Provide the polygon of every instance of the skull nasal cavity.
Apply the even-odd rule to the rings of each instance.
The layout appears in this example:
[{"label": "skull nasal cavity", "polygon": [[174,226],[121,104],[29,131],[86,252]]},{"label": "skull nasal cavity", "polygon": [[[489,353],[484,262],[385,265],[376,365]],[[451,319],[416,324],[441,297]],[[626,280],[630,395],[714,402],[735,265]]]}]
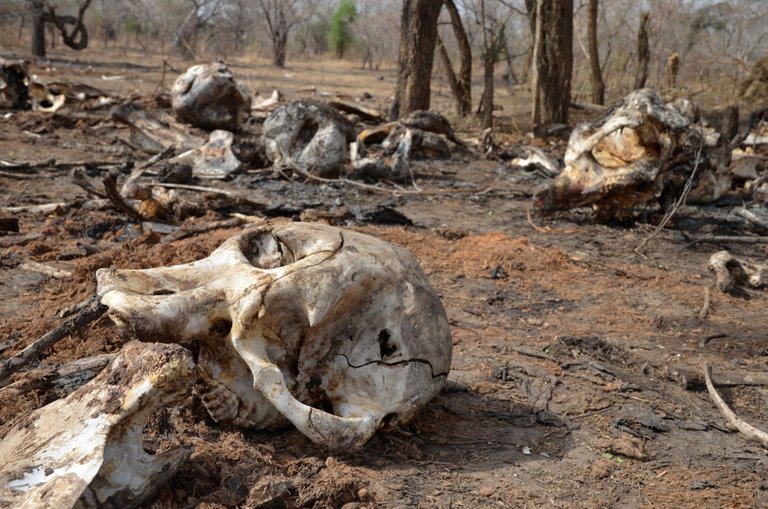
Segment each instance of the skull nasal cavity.
[{"label": "skull nasal cavity", "polygon": [[222,318],[217,318],[212,321],[210,331],[213,334],[222,337],[226,337],[230,332],[232,327],[232,323],[230,320]]},{"label": "skull nasal cavity", "polygon": [[389,332],[385,328],[379,333],[378,340],[380,351],[380,355],[382,359],[386,359],[396,353],[397,349],[397,345],[391,342],[390,339],[391,337]]},{"label": "skull nasal cavity", "polygon": [[318,123],[312,119],[306,119],[303,124],[297,135],[296,140],[297,144],[302,147],[308,145],[315,136],[319,128]]}]

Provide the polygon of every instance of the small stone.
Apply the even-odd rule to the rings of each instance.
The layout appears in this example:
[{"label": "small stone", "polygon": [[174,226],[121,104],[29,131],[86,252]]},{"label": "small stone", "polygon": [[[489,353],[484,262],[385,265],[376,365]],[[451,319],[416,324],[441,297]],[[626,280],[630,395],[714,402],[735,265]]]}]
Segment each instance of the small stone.
[{"label": "small stone", "polygon": [[367,501],[369,497],[370,494],[367,488],[362,488],[358,490],[357,495],[358,499],[362,501]]}]

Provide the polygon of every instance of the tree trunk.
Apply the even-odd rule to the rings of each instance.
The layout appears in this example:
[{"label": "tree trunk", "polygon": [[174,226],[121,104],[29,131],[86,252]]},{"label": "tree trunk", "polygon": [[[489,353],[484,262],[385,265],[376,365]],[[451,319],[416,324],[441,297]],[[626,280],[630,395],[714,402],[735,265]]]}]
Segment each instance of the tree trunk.
[{"label": "tree trunk", "polygon": [[394,102],[389,116],[394,119],[408,114],[416,110],[428,110],[430,106],[430,85],[434,54],[437,37],[437,21],[442,4],[442,0],[404,0],[401,19],[398,79]]},{"label": "tree trunk", "polygon": [[45,32],[44,7],[43,2],[35,1],[31,3],[32,26],[33,30],[32,37],[32,47],[31,49],[33,56],[41,58],[46,58],[46,49]]},{"label": "tree trunk", "polygon": [[535,134],[539,132],[542,126],[551,123],[567,123],[570,99],[573,58],[572,42],[573,36],[573,0],[526,0],[531,25],[535,28],[532,73],[532,84],[533,102],[532,121]]},{"label": "tree trunk", "polygon": [[648,35],[648,27],[650,19],[650,12],[643,12],[641,15],[641,20],[638,32],[637,42],[638,66],[634,84],[634,89],[639,89],[645,87],[647,79],[650,59],[650,55]]},{"label": "tree trunk", "polygon": [[495,59],[491,49],[486,49],[483,56],[484,77],[483,110],[482,129],[484,130],[493,127],[494,71]]},{"label": "tree trunk", "polygon": [[[459,67],[458,76],[454,75],[457,79],[455,81],[456,88],[451,87],[457,102],[457,111],[461,116],[465,116],[469,114],[471,110],[471,84],[472,56],[470,43],[459,13],[453,0],[445,0],[444,4],[449,14],[454,35],[458,43],[459,55]],[[454,73],[452,67],[450,72]],[[447,51],[445,55],[447,58]]]},{"label": "tree trunk", "polygon": [[285,68],[287,41],[287,32],[279,32],[275,34],[275,38],[273,42],[273,65],[280,68]]},{"label": "tree trunk", "polygon": [[591,75],[591,98],[593,103],[601,105],[604,104],[605,85],[603,79],[600,64],[598,44],[597,29],[598,8],[599,0],[589,0],[588,13],[588,46]]}]

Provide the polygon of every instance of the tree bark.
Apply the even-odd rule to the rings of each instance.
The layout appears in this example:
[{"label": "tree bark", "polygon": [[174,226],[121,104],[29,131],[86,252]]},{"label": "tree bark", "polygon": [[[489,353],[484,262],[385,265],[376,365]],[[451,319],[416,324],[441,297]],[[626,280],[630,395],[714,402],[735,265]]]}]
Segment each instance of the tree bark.
[{"label": "tree bark", "polygon": [[32,46],[31,50],[34,57],[45,58],[46,56],[44,5],[42,1],[34,1],[30,3],[31,7],[32,21]]},{"label": "tree bark", "polygon": [[588,11],[588,47],[591,75],[591,97],[594,104],[604,105],[605,84],[603,80],[600,64],[598,43],[597,30],[597,20],[598,16],[599,0],[589,0]]},{"label": "tree bark", "polygon": [[637,41],[638,66],[634,84],[634,89],[639,89],[645,87],[647,79],[650,59],[650,55],[648,35],[648,27],[650,19],[650,12],[642,12]]},{"label": "tree bark", "polygon": [[526,4],[531,22],[534,41],[531,60],[532,119],[533,130],[535,134],[539,132],[541,127],[541,89],[539,71],[539,63],[543,49],[543,25],[542,18],[543,6],[543,1],[530,0],[526,0]]},{"label": "tree bark", "polygon": [[[444,4],[449,14],[454,35],[458,43],[459,55],[459,68],[458,75],[453,72],[453,66],[450,67],[450,73],[454,79],[449,79],[452,91],[456,99],[458,115],[467,116],[471,110],[471,82],[472,56],[470,42],[459,13],[453,0],[444,0]],[[447,53],[443,46],[440,53],[444,64],[450,64]]]},{"label": "tree bark", "polygon": [[[573,0],[539,0],[535,2],[536,11],[534,23],[535,28],[535,40],[532,88],[534,96],[533,121],[535,131],[545,125],[553,123],[567,124],[570,100],[573,59],[572,41],[573,37]],[[537,108],[540,108],[540,119],[537,118]]]},{"label": "tree bark", "polygon": [[482,126],[483,130],[488,129],[493,127],[494,82],[494,75],[495,59],[491,49],[486,49],[483,56],[484,78],[484,82],[483,103],[482,107],[483,111]]},{"label": "tree bark", "polygon": [[437,21],[442,4],[442,0],[404,0],[401,19],[398,79],[394,102],[390,114],[391,119],[395,119],[417,110],[428,110],[430,106],[430,85],[434,54],[437,38]]}]

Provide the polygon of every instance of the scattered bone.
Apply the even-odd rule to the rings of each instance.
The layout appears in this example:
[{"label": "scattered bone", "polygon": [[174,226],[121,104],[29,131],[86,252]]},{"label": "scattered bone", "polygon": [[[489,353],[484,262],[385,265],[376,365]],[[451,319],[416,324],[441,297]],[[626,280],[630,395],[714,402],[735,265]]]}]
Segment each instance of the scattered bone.
[{"label": "scattered bone", "polygon": [[66,279],[72,277],[72,272],[62,269],[60,269],[31,260],[28,260],[19,266],[20,269],[39,273],[59,279]]},{"label": "scattered bone", "polygon": [[302,100],[289,103],[274,110],[264,122],[263,135],[267,157],[276,165],[294,164],[306,170],[311,170],[321,177],[335,177],[339,176],[348,158],[348,144],[355,140],[354,130],[352,125],[331,107],[320,103]]},{"label": "scattered bone", "polygon": [[269,98],[264,99],[260,96],[255,96],[255,102],[252,106],[250,110],[259,112],[268,111],[272,111],[278,104],[284,100],[283,96],[279,91],[275,89],[272,93]]},{"label": "scattered bone", "polygon": [[741,151],[734,151],[731,163],[728,169],[733,177],[733,180],[738,182],[751,181],[758,178],[761,172],[768,167],[768,158],[758,155],[746,154]]},{"label": "scattered bone", "polygon": [[143,429],[152,412],[185,396],[192,377],[193,362],[190,352],[176,345],[147,344],[132,342],[127,344],[111,365],[94,379],[65,398],[34,411],[10,431],[0,445],[0,499],[10,507],[23,507],[29,509],[88,507],[136,507],[174,475],[180,465],[191,453],[190,448],[177,448],[152,455],[145,453],[141,438]]},{"label": "scattered bone", "polygon": [[536,147],[529,146],[521,148],[525,157],[518,156],[509,161],[510,165],[524,168],[533,167],[540,170],[548,177],[554,177],[558,175],[561,169],[558,161],[548,155],[542,150]]},{"label": "scattered bone", "polygon": [[251,94],[243,85],[237,82],[225,64],[218,62],[212,64],[192,66],[175,81],[171,94],[173,110],[179,120],[194,126],[209,129],[220,129],[234,132],[239,130],[249,117],[251,108]]},{"label": "scattered bone", "polygon": [[46,85],[33,79],[29,84],[28,88],[33,110],[42,112],[53,113],[59,110],[63,106],[66,101],[66,97],[63,93],[57,94],[53,94]]},{"label": "scattered bone", "polygon": [[768,267],[754,264],[740,260],[733,256],[727,251],[720,251],[711,256],[708,266],[715,273],[716,279],[716,287],[721,291],[725,293],[742,293],[745,285],[758,289],[768,285]]},{"label": "scattered bone", "polygon": [[456,136],[448,120],[442,115],[433,111],[417,110],[400,119],[400,123],[404,126],[425,131],[444,135],[451,141],[459,146],[466,147],[465,143]]},{"label": "scattered bone", "polygon": [[188,128],[177,122],[169,115],[159,113],[155,116],[130,103],[126,103],[114,107],[111,111],[112,118],[127,125],[131,128],[131,139],[134,145],[146,152],[156,154],[161,153],[169,147],[173,147],[178,151],[191,150],[205,144],[205,139],[188,133]]},{"label": "scattered bone", "polygon": [[710,186],[710,196],[700,192],[699,199],[715,199],[730,186],[720,182],[730,174],[702,179],[700,175],[713,172],[704,154],[706,142],[697,128],[691,127],[689,119],[676,108],[663,104],[658,94],[651,89],[640,89],[629,94],[621,106],[607,118],[593,124],[582,124],[573,129],[564,159],[565,168],[537,197],[536,204],[543,213],[590,205],[601,214],[612,217],[631,217],[637,207],[646,206],[661,198],[663,193],[678,196],[695,167],[699,178]]},{"label": "scattered bone", "polygon": [[338,99],[333,101],[329,101],[328,105],[344,113],[356,115],[363,121],[368,123],[379,124],[384,122],[384,118],[379,111],[367,107],[359,104]]},{"label": "scattered bone", "polygon": [[404,249],[366,235],[317,224],[291,223],[279,225],[268,225],[229,239],[207,258],[190,264],[144,270],[98,270],[98,291],[113,320],[127,333],[143,339],[161,337],[166,341],[196,341],[200,344],[199,369],[202,382],[198,391],[214,421],[263,429],[285,417],[314,442],[330,447],[361,446],[382,426],[407,422],[428,401],[439,392],[450,368],[451,352],[450,330],[442,304],[412,255]]},{"label": "scattered bone", "polygon": [[234,139],[233,133],[223,130],[216,130],[211,133],[208,141],[205,145],[181,154],[169,161],[171,163],[186,163],[191,165],[194,177],[206,179],[223,179],[236,172],[241,168],[242,164],[233,152],[232,147]]}]

